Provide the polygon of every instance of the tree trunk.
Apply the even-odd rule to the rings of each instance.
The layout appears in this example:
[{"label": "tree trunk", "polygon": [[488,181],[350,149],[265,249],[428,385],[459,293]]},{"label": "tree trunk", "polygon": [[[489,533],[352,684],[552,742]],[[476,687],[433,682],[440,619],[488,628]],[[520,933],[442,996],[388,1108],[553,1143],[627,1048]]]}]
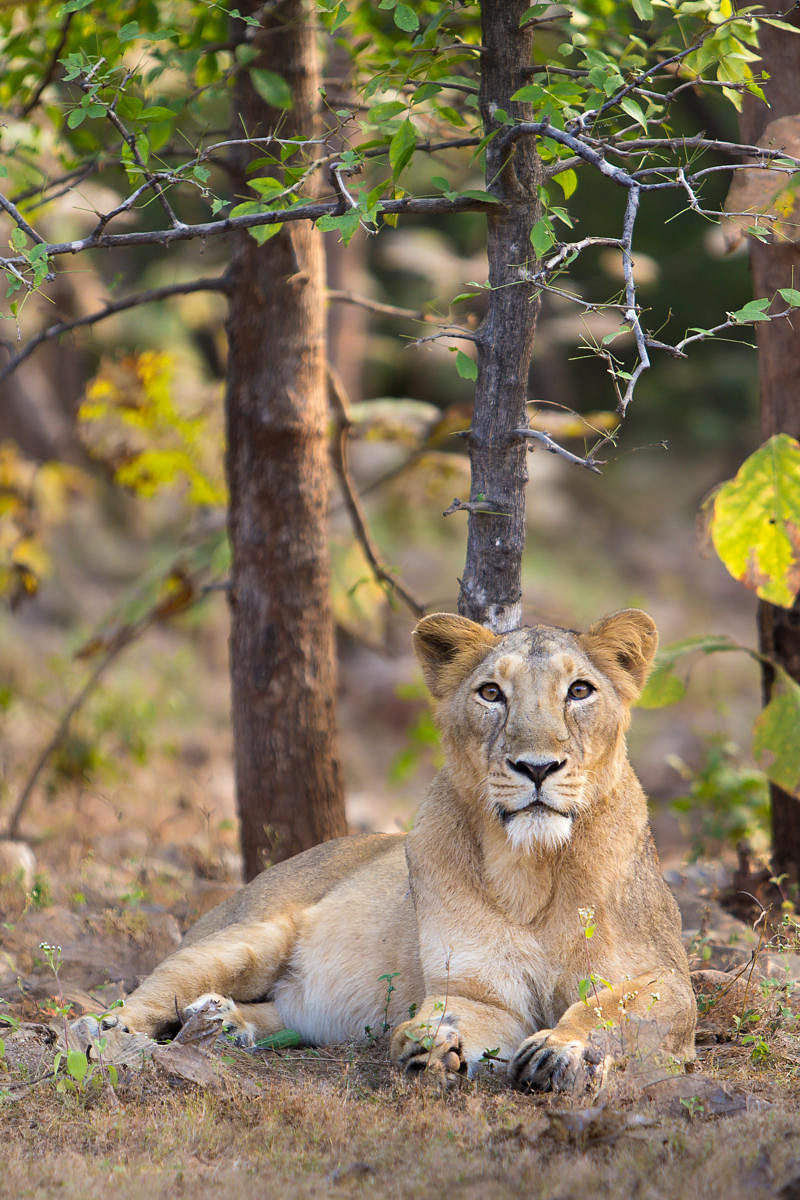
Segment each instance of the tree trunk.
[{"label": "tree trunk", "polygon": [[[764,439],[781,432],[800,439],[800,354],[796,321],[784,320],[757,323],[761,406],[761,431]],[[763,86],[770,108],[747,96],[741,120],[741,130],[744,142],[756,143],[769,123],[780,117],[795,116],[800,124],[800,94],[796,83],[800,77],[800,37],[763,25],[759,39],[764,66],[770,77]],[[760,651],[782,667],[800,683],[800,603],[786,610],[761,601],[758,614]],[[750,255],[755,297],[772,296],[780,287],[796,287],[800,274],[800,246],[794,243],[778,242],[763,243],[751,238]],[[773,864],[775,871],[800,880],[800,801],[773,784],[771,789]],[[775,673],[767,664],[763,671],[764,702],[770,699]],[[787,16],[774,5],[772,11],[800,26],[800,17],[796,9]]]},{"label": "tree trunk", "polygon": [[[237,237],[231,265],[232,287],[228,321],[229,359],[226,402],[232,562],[230,648],[236,783],[245,875],[251,879],[267,862],[282,859],[346,831],[339,765],[335,747],[335,650],[330,606],[326,519],[329,495],[323,248],[320,235],[311,225],[290,224],[260,247],[246,232]],[[288,114],[274,111],[253,89],[247,69],[238,74],[234,90],[233,137],[264,135],[275,130],[282,117],[285,136],[313,137],[320,80],[313,12],[309,0],[286,0],[269,8],[254,43],[260,54],[252,65],[280,73],[291,87],[294,105]],[[237,197],[248,196],[244,156],[236,160],[232,187]],[[262,6],[249,0],[240,11],[255,14]]]},{"label": "tree trunk", "polygon": [[[526,404],[538,302],[525,279],[535,264],[529,232],[542,213],[538,190],[541,179],[540,163],[533,138],[522,138],[503,153],[498,137],[487,147],[486,170],[487,189],[501,202],[488,212],[489,293],[486,317],[476,335],[478,371],[470,436],[471,486],[467,554],[458,603],[459,612],[501,633],[520,625],[522,613],[521,567],[525,536],[526,443],[512,432],[529,425]],[[529,6],[526,0],[484,0],[482,7],[482,38],[480,108],[486,133],[499,128],[494,115],[497,107],[522,120],[532,119],[531,105],[508,100],[512,93],[529,81],[532,45],[531,24],[520,29],[520,19]]]}]

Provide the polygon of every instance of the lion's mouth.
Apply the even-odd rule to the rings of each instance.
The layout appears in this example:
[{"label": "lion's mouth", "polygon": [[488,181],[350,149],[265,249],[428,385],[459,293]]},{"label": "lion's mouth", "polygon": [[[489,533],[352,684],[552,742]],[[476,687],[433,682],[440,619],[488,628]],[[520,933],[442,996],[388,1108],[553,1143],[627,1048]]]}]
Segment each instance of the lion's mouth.
[{"label": "lion's mouth", "polygon": [[541,810],[545,810],[559,816],[566,817],[571,819],[574,814],[569,811],[564,811],[559,809],[538,798],[523,807],[518,809],[509,810],[500,805],[496,805],[496,810],[503,824],[506,825],[514,818],[518,816],[535,812]]}]

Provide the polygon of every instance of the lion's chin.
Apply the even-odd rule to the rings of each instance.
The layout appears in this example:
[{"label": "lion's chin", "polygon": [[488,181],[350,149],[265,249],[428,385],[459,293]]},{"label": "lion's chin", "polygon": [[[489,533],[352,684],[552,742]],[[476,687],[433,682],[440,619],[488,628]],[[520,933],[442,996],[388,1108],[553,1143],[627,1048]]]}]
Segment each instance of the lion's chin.
[{"label": "lion's chin", "polygon": [[515,851],[529,853],[537,849],[554,851],[565,845],[569,840],[572,832],[573,822],[572,815],[560,813],[545,805],[528,806],[517,813],[502,816],[508,839]]}]

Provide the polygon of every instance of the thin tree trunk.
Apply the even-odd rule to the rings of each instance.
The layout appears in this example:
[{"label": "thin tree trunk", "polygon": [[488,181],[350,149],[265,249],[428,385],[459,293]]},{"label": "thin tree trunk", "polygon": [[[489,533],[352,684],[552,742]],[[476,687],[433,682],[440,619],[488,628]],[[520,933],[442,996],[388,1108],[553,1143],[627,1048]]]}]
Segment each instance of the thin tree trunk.
[{"label": "thin tree trunk", "polygon": [[[323,252],[320,235],[311,225],[289,224],[261,247],[246,233],[237,238],[232,261],[232,289],[228,321],[229,359],[226,400],[230,499],[229,529],[233,556],[230,647],[236,781],[245,874],[249,879],[265,865],[346,832],[340,773],[335,744],[335,650],[330,608],[326,518],[329,494]],[[287,115],[274,111],[255,93],[246,70],[239,73],[234,90],[234,137],[273,132],[283,115],[286,136],[314,136],[320,77],[313,14],[308,0],[287,0],[270,8],[255,42],[260,55],[253,65],[282,74],[293,92],[293,108]],[[244,160],[240,160],[232,180],[236,196],[248,196]],[[240,11],[256,14],[263,6],[249,0]]]},{"label": "thin tree trunk", "polygon": [[[459,600],[459,612],[500,632],[514,628],[522,622],[521,567],[525,536],[526,442],[513,436],[513,431],[528,425],[526,402],[538,304],[524,278],[535,266],[529,232],[542,214],[538,191],[541,178],[540,161],[532,138],[523,138],[503,154],[498,148],[499,138],[487,146],[486,186],[501,203],[488,210],[489,293],[486,316],[477,334],[478,375],[469,443],[472,476],[467,553]],[[532,45],[531,25],[520,28],[520,20],[529,5],[526,0],[484,0],[482,7],[482,38],[480,107],[486,132],[498,128],[494,114],[499,107],[522,121],[533,117],[530,105],[509,101],[509,97],[529,80]]]},{"label": "thin tree trunk", "polygon": [[[781,432],[800,439],[800,344],[796,319],[757,323],[761,404],[761,431],[764,439]],[[764,86],[769,108],[748,96],[740,123],[744,142],[757,142],[768,123],[780,117],[795,116],[800,126],[800,37],[768,26],[761,26],[760,43],[765,68],[770,77]],[[787,609],[759,602],[758,623],[760,650],[800,682],[800,603]],[[800,278],[800,246],[794,243],[763,243],[751,238],[750,255],[755,297],[771,296],[781,287],[796,287]],[[773,864],[775,871],[800,880],[800,801],[773,784],[771,790]],[[764,702],[769,700],[774,682],[774,671],[766,665],[763,674]],[[800,26],[797,8],[785,16],[786,5],[773,7],[774,12]]]}]

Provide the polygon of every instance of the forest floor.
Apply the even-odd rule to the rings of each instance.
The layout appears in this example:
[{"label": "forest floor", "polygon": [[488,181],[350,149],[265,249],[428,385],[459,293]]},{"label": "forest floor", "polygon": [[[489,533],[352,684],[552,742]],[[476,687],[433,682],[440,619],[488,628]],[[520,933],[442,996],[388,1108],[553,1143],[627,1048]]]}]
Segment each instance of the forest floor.
[{"label": "forest floor", "polygon": [[[34,857],[0,884],[0,1196],[82,1197],[110,1187],[116,1197],[376,1195],[384,1197],[684,1197],[800,1200],[800,947],[770,941],[720,908],[716,897],[730,881],[730,859],[685,867],[686,842],[664,799],[684,786],[668,756],[699,763],[708,731],[741,740],[758,704],[756,671],[746,656],[728,656],[721,678],[695,665],[690,708],[634,715],[632,756],[656,804],[653,821],[667,874],[678,898],[693,966],[739,972],[735,1005],[708,1015],[696,1062],[684,1071],[634,1054],[628,1071],[609,1073],[598,1092],[572,1097],[514,1094],[497,1072],[447,1091],[407,1081],[390,1067],[384,1037],[369,1046],[267,1049],[247,1053],[225,1044],[161,1048],[145,1061],[117,1065],[115,1078],[96,1063],[82,1079],[55,1064],[65,1005],[74,1013],[105,1010],[173,949],[189,924],[239,885],[227,688],[224,604],[215,610],[182,619],[178,629],[154,630],[123,658],[89,701],[40,780],[20,826]],[[712,630],[748,640],[752,606],[712,563],[689,563],[693,535],[661,529],[658,499],[637,491],[616,501],[641,521],[620,546],[614,519],[577,549],[553,527],[551,543],[533,548],[526,585],[530,615],[578,623],[630,602],[651,607],[668,638]],[[75,608],[90,622],[141,565],[129,551],[104,547],[103,573],[88,559],[100,554],[100,532],[87,525],[64,550],[60,584],[20,617],[0,619],[0,758],[6,785],[4,816],[88,667],[73,660]],[[387,625],[388,657],[342,621],[341,738],[351,828],[392,830],[406,827],[435,764],[405,627],[391,614]],[[432,574],[455,578],[462,546],[455,540],[414,557],[418,586]]]}]

